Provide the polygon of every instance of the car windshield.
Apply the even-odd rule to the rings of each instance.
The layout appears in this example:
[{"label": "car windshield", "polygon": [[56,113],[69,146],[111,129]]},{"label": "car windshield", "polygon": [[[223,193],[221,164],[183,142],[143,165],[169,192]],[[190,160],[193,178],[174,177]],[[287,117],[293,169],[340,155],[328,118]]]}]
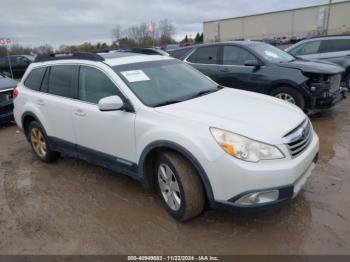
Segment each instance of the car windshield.
[{"label": "car windshield", "polygon": [[251,45],[251,48],[257,53],[265,59],[270,62],[275,63],[290,62],[296,60],[293,56],[278,48],[264,43],[258,43]]},{"label": "car windshield", "polygon": [[171,60],[165,60],[121,65],[113,67],[114,71],[120,76],[139,99],[147,106],[155,107],[180,102],[216,91],[220,89],[217,84],[195,69],[178,60],[173,59]]}]

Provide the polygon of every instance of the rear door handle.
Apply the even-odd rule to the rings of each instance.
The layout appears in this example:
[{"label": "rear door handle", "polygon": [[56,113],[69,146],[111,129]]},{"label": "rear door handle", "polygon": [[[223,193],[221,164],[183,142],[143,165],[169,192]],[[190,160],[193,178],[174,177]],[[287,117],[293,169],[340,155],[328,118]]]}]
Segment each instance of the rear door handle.
[{"label": "rear door handle", "polygon": [[229,69],[225,68],[224,69],[220,69],[220,72],[229,72]]},{"label": "rear door handle", "polygon": [[44,101],[42,99],[38,99],[40,100],[37,100],[37,104],[42,106],[45,105]]},{"label": "rear door handle", "polygon": [[83,110],[79,109],[78,109],[73,113],[76,115],[82,117],[86,116],[86,114]]}]

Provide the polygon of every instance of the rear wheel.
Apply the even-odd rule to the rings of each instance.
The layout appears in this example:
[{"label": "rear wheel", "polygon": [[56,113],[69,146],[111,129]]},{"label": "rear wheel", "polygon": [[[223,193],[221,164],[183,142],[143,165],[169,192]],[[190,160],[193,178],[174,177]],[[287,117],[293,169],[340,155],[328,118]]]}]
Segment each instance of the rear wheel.
[{"label": "rear wheel", "polygon": [[301,93],[293,88],[289,87],[279,87],[272,91],[271,95],[275,97],[280,99],[298,106],[299,107],[303,110],[305,109],[305,99]]},{"label": "rear wheel", "polygon": [[185,221],[195,217],[202,213],[203,209],[204,209],[205,199],[204,191],[199,177],[194,167],[190,163],[177,153],[171,152],[167,152],[160,155],[156,163],[155,168],[156,185],[163,205],[171,216],[180,221]]},{"label": "rear wheel", "polygon": [[46,134],[43,127],[38,123],[38,122],[34,121],[29,124],[28,131],[28,135],[27,133],[32,148],[36,156],[42,161],[47,162],[51,162],[55,161],[59,157],[59,153],[51,150],[48,141]]}]

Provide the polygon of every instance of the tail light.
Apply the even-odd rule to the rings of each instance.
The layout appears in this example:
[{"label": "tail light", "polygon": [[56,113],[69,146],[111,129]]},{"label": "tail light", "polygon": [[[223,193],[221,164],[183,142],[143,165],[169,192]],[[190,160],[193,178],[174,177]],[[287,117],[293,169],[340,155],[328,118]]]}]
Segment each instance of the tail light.
[{"label": "tail light", "polygon": [[17,89],[16,87],[13,91],[12,96],[13,99],[15,99],[18,95],[19,94]]}]

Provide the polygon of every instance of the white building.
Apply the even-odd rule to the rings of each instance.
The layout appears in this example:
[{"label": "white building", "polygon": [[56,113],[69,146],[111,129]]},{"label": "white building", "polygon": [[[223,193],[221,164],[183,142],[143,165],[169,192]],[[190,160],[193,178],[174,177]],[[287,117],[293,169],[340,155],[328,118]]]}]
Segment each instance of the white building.
[{"label": "white building", "polygon": [[237,17],[203,22],[204,42],[222,41],[240,39],[257,39],[279,37],[287,37],[298,36],[303,37],[316,35],[325,32],[329,34],[338,34],[350,32],[350,0],[328,4],[295,9],[248,16]]}]

